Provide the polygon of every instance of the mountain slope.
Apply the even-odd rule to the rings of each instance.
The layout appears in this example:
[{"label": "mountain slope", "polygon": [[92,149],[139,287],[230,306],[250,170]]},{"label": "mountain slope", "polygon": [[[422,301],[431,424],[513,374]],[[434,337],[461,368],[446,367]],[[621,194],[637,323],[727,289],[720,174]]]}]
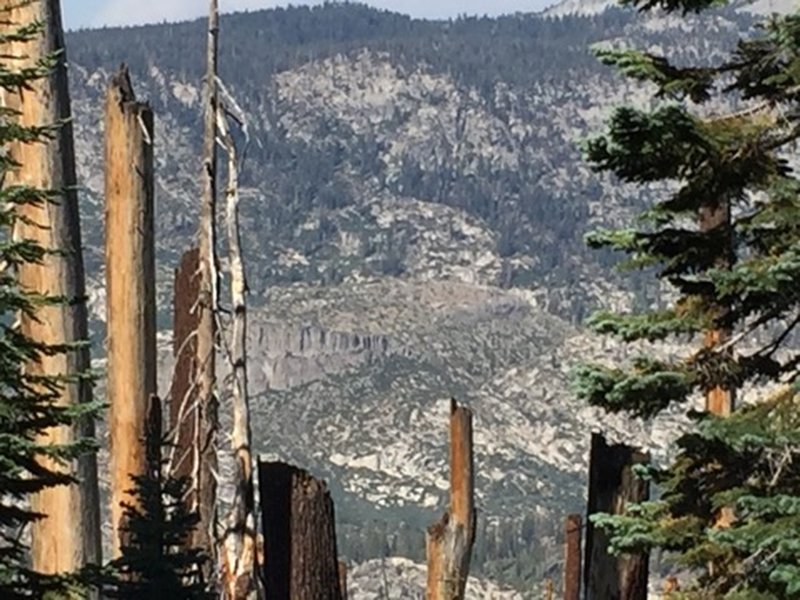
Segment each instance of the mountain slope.
[{"label": "mountain slope", "polygon": [[[614,8],[586,16],[520,16],[430,23],[353,4],[226,15],[222,22],[221,77],[246,114],[250,138],[243,174],[243,236],[253,308],[249,344],[254,400],[256,448],[263,454],[291,460],[328,479],[335,496],[343,554],[356,563],[391,555],[422,560],[424,527],[441,511],[446,485],[446,405],[453,395],[475,409],[480,531],[474,571],[527,590],[558,569],[561,517],[582,507],[589,433],[600,429],[661,451],[682,422],[676,415],[648,425],[602,416],[574,400],[567,375],[579,359],[616,356],[619,351],[581,330],[580,321],[596,306],[623,307],[653,302],[658,290],[645,274],[626,288],[610,268],[614,257],[586,251],[582,236],[593,227],[621,222],[658,189],[633,197],[627,187],[592,172],[580,159],[579,141],[598,129],[615,104],[647,101],[647,90],[625,83],[591,57],[588,45],[631,43],[687,59],[716,60],[753,21],[732,9],[686,20],[640,15]],[[90,288],[96,339],[103,339],[102,101],[109,74],[122,60],[130,65],[137,90],[155,108],[158,206],[159,320],[165,349],[169,340],[171,284],[179,255],[192,242],[197,223],[203,23],[199,22],[71,33],[68,40]],[[166,388],[171,363],[165,351],[160,377]]]}]

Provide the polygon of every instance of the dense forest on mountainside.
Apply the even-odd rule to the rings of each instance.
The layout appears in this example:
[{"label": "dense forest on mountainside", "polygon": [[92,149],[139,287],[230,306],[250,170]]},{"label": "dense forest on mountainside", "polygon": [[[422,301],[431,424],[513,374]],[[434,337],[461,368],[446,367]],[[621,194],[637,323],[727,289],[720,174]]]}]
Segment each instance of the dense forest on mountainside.
[{"label": "dense forest on mountainside", "polygon": [[[496,237],[502,268],[497,278],[505,286],[538,284],[583,287],[580,275],[604,273],[608,260],[585,251],[582,240],[592,203],[603,202],[600,182],[580,174],[577,147],[581,122],[560,126],[548,115],[553,103],[566,102],[577,111],[592,109],[594,92],[582,83],[612,76],[592,56],[588,48],[597,41],[637,37],[630,11],[611,9],[596,16],[544,19],[533,16],[461,19],[449,22],[430,22],[356,5],[332,5],[226,15],[222,27],[233,34],[222,37],[220,62],[223,79],[251,120],[252,141],[241,183],[266,190],[281,200],[250,214],[254,227],[279,244],[313,213],[319,215],[318,226],[291,240],[304,255],[319,256],[323,267],[280,270],[255,267],[266,284],[299,281],[339,282],[348,276],[349,267],[330,265],[331,243],[343,227],[337,220],[343,208],[358,207],[380,192],[444,204],[480,220]],[[402,79],[420,71],[448,79],[461,94],[455,103],[447,90],[420,90],[423,102],[448,113],[440,126],[454,129],[443,134],[441,142],[427,147],[391,148],[386,131],[402,130],[416,109],[397,103],[393,115],[357,128],[346,115],[318,114],[312,127],[313,143],[294,135],[284,113],[291,110],[271,77],[325,59],[357,56],[366,49],[375,57],[388,56]],[[74,32],[69,36],[70,60],[92,74],[125,61],[138,81],[151,81],[154,67],[170,79],[195,84],[202,78],[203,21],[186,23]],[[366,272],[376,276],[404,275],[403,257],[415,234],[400,228],[363,246],[359,263],[367,263]],[[197,143],[196,106],[152,88],[146,93],[158,114],[168,114]],[[473,119],[489,119],[495,128],[484,141],[498,149],[494,154],[469,144]],[[578,319],[586,313],[587,293],[570,293],[569,303],[555,301],[558,311]],[[711,39],[696,35],[696,50],[725,43],[724,30]],[[646,31],[651,43],[670,44],[677,32]],[[730,13],[736,27],[743,27],[750,19]],[[343,85],[373,85],[364,80]]]}]

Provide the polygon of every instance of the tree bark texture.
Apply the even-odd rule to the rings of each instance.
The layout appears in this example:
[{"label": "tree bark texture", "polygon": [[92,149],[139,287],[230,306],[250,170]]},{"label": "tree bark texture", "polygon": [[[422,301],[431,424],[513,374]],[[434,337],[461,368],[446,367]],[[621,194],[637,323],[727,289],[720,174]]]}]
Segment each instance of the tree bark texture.
[{"label": "tree bark texture", "polygon": [[286,464],[261,462],[259,466],[259,482],[264,540],[264,582],[267,600],[341,600],[335,530],[334,505],[326,486],[305,471]]},{"label": "tree bark texture", "polygon": [[[715,266],[722,269],[730,269],[733,261],[733,244],[730,232],[731,214],[731,206],[729,201],[722,201],[718,205],[701,209],[699,217],[700,231],[706,233],[714,233],[719,239],[719,256],[715,262]],[[712,414],[719,416],[730,416],[735,408],[735,390],[723,385],[714,385],[705,390],[706,410]],[[729,327],[722,325],[714,329],[708,330],[704,336],[704,345],[707,350],[712,350],[730,339],[731,331]],[[716,308],[719,318],[723,319],[729,308],[722,306]]]},{"label": "tree bark texture", "polygon": [[134,485],[132,477],[144,476],[147,468],[145,444],[148,408],[151,396],[157,393],[156,310],[155,287],[153,130],[153,114],[148,105],[136,102],[127,69],[123,69],[111,79],[106,101],[105,146],[106,262],[108,348],[108,401],[110,405],[109,431],[112,543],[115,558],[120,556],[124,541],[120,537],[124,504],[136,505],[135,496],[130,493]]},{"label": "tree bark texture", "polygon": [[[210,557],[216,558],[217,524],[217,485],[218,401],[216,393],[216,353],[217,333],[216,314],[218,289],[216,243],[216,189],[217,167],[216,153],[217,83],[218,0],[211,0],[209,8],[207,56],[207,70],[204,88],[204,136],[202,170],[202,186],[203,192],[200,215],[199,246],[200,268],[200,284],[199,321],[197,331],[197,369],[199,424],[194,442],[200,456],[193,479],[197,487],[198,509],[200,521],[195,533],[194,546],[206,549]],[[213,572],[209,569],[205,576],[213,581]]]},{"label": "tree bark texture", "polygon": [[454,399],[451,403],[450,428],[450,507],[441,520],[427,528],[426,544],[428,569],[426,599],[431,600],[460,600],[464,598],[470,565],[472,549],[475,540],[474,471],[472,424],[472,412],[464,407],[459,407]]},{"label": "tree bark texture", "polygon": [[172,446],[167,464],[168,472],[177,478],[188,478],[191,482],[191,488],[187,503],[187,509],[198,506],[197,488],[192,478],[199,465],[199,448],[194,444],[199,426],[200,411],[197,406],[197,334],[199,319],[200,273],[198,248],[192,248],[183,254],[178,268],[175,272],[173,300],[173,356],[175,360],[169,403],[169,423]]},{"label": "tree bark texture", "polygon": [[[603,513],[621,515],[628,504],[646,501],[649,494],[649,486],[633,474],[634,465],[650,462],[648,455],[624,445],[609,446],[602,435],[593,433],[590,463],[588,515]],[[587,526],[585,586],[587,600],[646,600],[648,584],[648,558],[647,554],[614,556],[609,553],[609,538],[603,530],[594,526],[589,518]]]},{"label": "tree bark texture", "polygon": [[237,148],[227,124],[227,116],[220,109],[218,126],[228,157],[228,184],[226,190],[226,218],[229,253],[231,300],[233,308],[233,320],[230,341],[230,358],[232,370],[232,388],[233,428],[231,436],[231,448],[235,460],[233,505],[228,516],[221,549],[224,593],[229,600],[234,600],[261,596],[257,559],[257,528],[254,495],[250,413],[248,390],[246,345],[247,331],[247,307],[246,298],[247,288],[241,246],[239,220],[239,194]]},{"label": "tree bark texture", "polygon": [[[14,159],[22,165],[20,169],[6,174],[6,183],[13,185],[23,185],[60,192],[57,202],[19,208],[21,218],[14,232],[15,239],[33,239],[47,250],[55,251],[39,264],[22,264],[19,269],[19,283],[25,290],[48,296],[64,297],[71,302],[39,308],[34,318],[22,316],[21,331],[32,339],[50,345],[74,344],[88,340],[86,297],[72,127],[68,120],[71,115],[60,5],[58,0],[45,0],[22,6],[10,0],[4,0],[10,18],[0,26],[9,33],[19,25],[43,24],[43,31],[34,41],[10,41],[2,50],[9,55],[23,58],[15,63],[16,68],[30,67],[54,52],[61,52],[51,75],[31,84],[30,88],[4,94],[4,106],[20,112],[20,124],[25,127],[40,127],[64,123],[49,141],[13,144],[9,149]],[[101,559],[100,519],[96,456],[92,452],[65,466],[55,463],[46,465],[53,470],[68,470],[78,478],[79,484],[46,489],[32,497],[32,509],[47,516],[31,525],[33,570],[46,573],[73,572],[88,563],[99,563]],[[29,372],[52,376],[72,376],[89,371],[90,363],[89,348],[84,345],[63,354],[44,357],[28,366]],[[43,432],[40,441],[46,444],[69,444],[81,437],[94,437],[93,419],[87,418],[76,427],[56,427]],[[64,384],[59,403],[70,406],[92,401],[91,384],[84,379]]]},{"label": "tree bark texture", "polygon": [[574,514],[567,517],[565,527],[565,559],[564,582],[564,600],[580,600],[582,569],[582,519],[581,515]]}]

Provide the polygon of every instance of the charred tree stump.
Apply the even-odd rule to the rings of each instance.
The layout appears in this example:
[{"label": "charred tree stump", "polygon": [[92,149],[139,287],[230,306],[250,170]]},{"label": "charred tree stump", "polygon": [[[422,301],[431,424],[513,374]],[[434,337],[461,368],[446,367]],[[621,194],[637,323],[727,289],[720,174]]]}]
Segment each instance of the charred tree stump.
[{"label": "charred tree stump", "polygon": [[475,539],[474,476],[474,464],[472,442],[472,412],[464,406],[460,408],[454,399],[451,403],[450,430],[450,507],[441,520],[428,528],[426,539],[428,572],[426,598],[430,600],[460,600],[464,598],[470,565],[472,549]]},{"label": "charred tree stump", "polygon": [[582,557],[581,553],[582,531],[582,519],[581,515],[574,514],[567,517],[565,528],[565,560],[564,583],[564,600],[580,600],[581,581],[582,573]]},{"label": "charred tree stump", "polygon": [[[647,500],[649,493],[649,485],[635,476],[633,469],[635,465],[649,462],[649,455],[624,445],[608,445],[602,435],[593,433],[590,463],[588,515],[603,513],[619,515],[624,512],[626,505]],[[594,526],[590,519],[587,525],[587,539],[585,553],[586,569],[584,579],[587,600],[646,600],[648,584],[648,554],[614,556],[609,553],[609,538],[603,530]]]},{"label": "charred tree stump", "polygon": [[105,253],[106,259],[108,339],[108,380],[112,537],[114,556],[120,556],[123,542],[120,535],[125,505],[136,505],[135,496],[131,495],[132,477],[143,477],[147,470],[145,445],[148,408],[151,396],[157,392],[156,367],[156,322],[154,224],[153,114],[148,105],[136,101],[127,69],[123,67],[111,80],[106,101],[105,153],[106,167],[105,195],[107,236]]},{"label": "charred tree stump", "polygon": [[266,600],[342,600],[340,585],[335,530],[334,505],[325,484],[315,479],[307,472],[287,464],[274,462],[259,462],[259,486],[264,536],[264,580]]}]

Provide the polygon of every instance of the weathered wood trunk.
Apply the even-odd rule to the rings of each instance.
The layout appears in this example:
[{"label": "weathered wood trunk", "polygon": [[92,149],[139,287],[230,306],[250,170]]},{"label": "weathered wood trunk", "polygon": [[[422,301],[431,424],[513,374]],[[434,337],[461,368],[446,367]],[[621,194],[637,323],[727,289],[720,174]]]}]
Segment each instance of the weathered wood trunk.
[{"label": "weathered wood trunk", "polygon": [[339,561],[338,565],[339,585],[340,592],[341,596],[341,600],[347,600],[348,596],[347,587],[347,564],[343,561]]},{"label": "weathered wood trunk", "polygon": [[[40,307],[34,318],[22,316],[21,329],[29,337],[44,344],[59,345],[86,341],[88,337],[85,280],[82,252],[72,127],[67,121],[47,143],[13,144],[9,149],[14,159],[22,165],[21,170],[6,173],[6,184],[27,185],[42,189],[61,191],[57,203],[22,207],[14,238],[36,240],[43,248],[59,252],[47,256],[41,264],[24,263],[19,270],[19,282],[24,289],[45,295],[68,298],[70,303]],[[32,568],[43,573],[59,573],[76,570],[88,563],[99,563],[101,559],[100,519],[96,456],[92,453],[81,457],[68,466],[52,463],[48,467],[57,470],[67,469],[78,477],[79,484],[48,489],[32,497],[32,509],[47,516],[32,525]],[[4,6],[10,9],[9,20],[0,24],[3,33],[10,33],[18,25],[43,24],[43,33],[31,42],[10,41],[2,48],[5,54],[23,58],[15,66],[30,67],[54,52],[61,52],[50,76],[33,83],[30,88],[4,94],[3,102],[6,107],[19,111],[21,125],[28,127],[53,125],[71,118],[61,13],[58,0],[44,0],[23,6],[6,0]],[[63,355],[45,356],[28,366],[29,372],[57,376],[86,372],[90,366],[89,349],[85,345]],[[40,443],[68,444],[80,437],[95,437],[92,419],[87,418],[78,426],[53,428],[43,432]],[[63,406],[91,402],[92,391],[89,381],[65,383],[59,401]]]},{"label": "weathered wood trunk", "polygon": [[[633,465],[649,462],[649,456],[625,445],[608,446],[602,435],[593,433],[590,464],[588,514],[605,513],[618,515],[624,512],[626,505],[647,500],[649,492],[648,484],[634,476]],[[609,539],[606,533],[589,521],[587,525],[587,534],[585,554],[585,584],[587,600],[646,600],[648,584],[648,558],[647,554],[614,556],[609,553]]]},{"label": "weathered wood trunk", "polygon": [[199,447],[194,443],[199,429],[200,412],[197,405],[197,332],[199,321],[200,276],[199,267],[199,249],[193,248],[184,253],[175,272],[173,304],[173,354],[175,361],[169,401],[169,420],[171,447],[167,467],[169,473],[177,478],[187,478],[192,482],[187,500],[187,509],[198,506],[197,488],[192,478],[198,468],[199,460]]},{"label": "weathered wood trunk", "polygon": [[450,420],[450,508],[441,520],[428,528],[426,540],[428,572],[426,596],[427,600],[459,600],[464,598],[470,565],[472,549],[475,539],[474,476],[474,464],[472,444],[472,412],[452,401]]},{"label": "weathered wood trunk", "polygon": [[147,468],[145,440],[148,408],[151,396],[157,393],[157,379],[154,220],[153,115],[149,106],[136,101],[127,69],[123,68],[110,82],[105,107],[105,149],[106,271],[108,339],[108,401],[110,405],[109,429],[112,544],[115,556],[120,556],[124,541],[120,536],[124,504],[136,505],[135,496],[129,493],[133,487],[132,477],[144,476]]},{"label": "weathered wood trunk", "polygon": [[326,486],[304,471],[286,464],[261,462],[259,466],[259,481],[265,560],[263,568],[267,600],[341,600],[335,530],[334,505]]},{"label": "weathered wood trunk", "polygon": [[[730,202],[722,201],[717,206],[704,208],[700,211],[699,220],[700,230],[705,233],[714,232],[719,239],[719,256],[715,263],[717,267],[723,269],[731,268],[733,260],[732,252],[733,244],[730,232],[731,212]],[[726,385],[714,385],[705,390],[706,410],[712,414],[719,416],[730,416],[735,408],[735,391]],[[723,326],[705,332],[704,343],[705,348],[711,350],[728,341],[731,335],[730,328]],[[728,311],[728,307],[717,306],[718,317],[722,320]]]},{"label": "weathered wood trunk", "polygon": [[[195,533],[195,546],[203,548],[215,559],[209,562],[216,565],[217,533],[217,485],[218,401],[216,393],[216,354],[217,332],[216,315],[218,287],[218,271],[216,248],[216,190],[217,168],[216,151],[217,81],[218,0],[211,0],[209,11],[206,79],[204,86],[204,130],[203,160],[201,177],[203,194],[200,215],[199,247],[200,269],[200,284],[199,321],[197,331],[197,344],[198,426],[194,443],[198,451],[199,457],[193,479],[197,489],[198,504],[196,508],[201,518]],[[212,580],[215,573],[211,565],[205,574],[208,580]]]},{"label": "weathered wood trunk", "polygon": [[580,600],[581,583],[582,573],[582,519],[581,515],[574,514],[567,517],[565,527],[565,559],[564,582],[564,600]]},{"label": "weathered wood trunk", "polygon": [[231,301],[233,308],[233,321],[230,342],[231,367],[233,372],[232,385],[233,430],[231,437],[231,447],[235,460],[233,505],[228,516],[221,547],[224,595],[230,600],[237,600],[262,596],[257,561],[257,528],[254,495],[249,395],[248,390],[246,345],[247,333],[247,308],[246,297],[247,289],[240,237],[239,216],[239,195],[237,150],[224,114],[220,114],[219,123],[222,139],[228,153],[228,183],[226,191],[226,218],[229,253]]}]

